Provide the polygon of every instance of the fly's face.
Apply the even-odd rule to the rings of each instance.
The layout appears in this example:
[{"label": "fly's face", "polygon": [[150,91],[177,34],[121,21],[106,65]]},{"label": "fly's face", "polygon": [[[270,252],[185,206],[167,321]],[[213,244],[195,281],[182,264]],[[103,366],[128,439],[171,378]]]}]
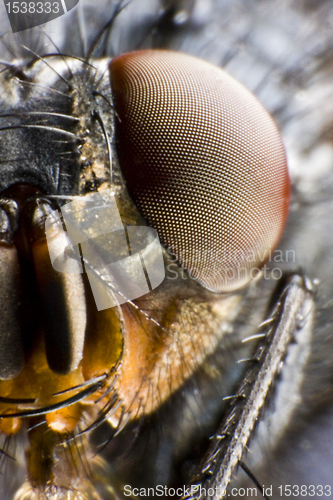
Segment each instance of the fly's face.
[{"label": "fly's face", "polygon": [[[64,51],[29,48],[29,59],[10,60],[1,73],[0,270],[1,274],[0,421],[5,499],[104,499],[136,495],[134,488],[153,486],[178,487],[177,496],[220,498],[244,460],[260,472],[266,459],[260,443],[264,441],[272,454],[302,404],[303,372],[309,357],[314,308],[312,282],[300,274],[282,273],[296,270],[287,257],[304,248],[304,234],[298,235],[296,222],[288,232],[279,251],[275,250],[286,221],[290,190],[284,147],[274,122],[256,99],[241,85],[219,68],[192,56],[168,50],[142,50],[111,58],[108,40],[121,46],[122,22],[134,37],[135,2],[125,9],[110,4],[110,21],[95,43],[83,40],[91,49],[84,59],[73,35],[63,42]],[[174,3],[158,18],[151,7],[151,32],[142,20],[143,43],[160,48],[183,40],[185,44],[204,29],[189,23],[210,10]],[[286,118],[290,148],[297,135]],[[254,451],[252,460],[244,458],[247,446]],[[258,438],[249,444],[259,420]],[[306,210],[298,198],[301,208],[290,213],[304,214]],[[78,26],[89,26],[89,15]],[[305,151],[294,147],[295,157]],[[276,106],[282,114],[280,94]]]},{"label": "fly's face", "polygon": [[[232,320],[236,317],[244,294],[221,295],[209,291],[196,281],[205,279],[207,272],[188,280],[174,255],[164,252],[168,278],[157,288],[134,302],[128,296],[122,305],[115,286],[116,276],[100,271],[92,251],[107,259],[111,254],[113,246],[119,246],[117,232],[110,232],[112,213],[108,220],[98,220],[98,226],[105,224],[103,231],[112,236],[105,242],[98,240],[81,242],[82,260],[89,276],[108,286],[117,305],[97,309],[87,276],[52,261],[52,252],[66,264],[71,248],[62,226],[51,222],[57,207],[66,208],[63,200],[69,199],[79,204],[79,211],[72,216],[78,228],[88,215],[84,211],[90,192],[115,193],[122,222],[126,228],[144,227],[144,221],[128,196],[122,174],[107,145],[113,134],[113,117],[111,88],[106,63],[99,60],[97,70],[71,59],[56,56],[51,65],[37,59],[30,69],[22,66],[19,78],[4,72],[2,151],[8,161],[7,170],[12,174],[12,184],[2,191],[2,353],[1,372],[2,434],[10,438],[7,453],[12,454],[12,442],[25,433],[29,442],[25,448],[28,480],[17,493],[17,498],[34,498],[40,495],[70,495],[74,498],[97,498],[95,471],[86,472],[89,452],[85,442],[90,431],[105,421],[109,422],[117,435],[132,419],[137,421],[154,412],[181,387],[230,334]],[[136,55],[160,56],[178,58],[178,54],[157,52]],[[15,142],[20,152],[16,162],[11,162]],[[192,234],[186,220],[180,234]],[[283,150],[282,174],[288,183]],[[274,240],[281,229],[273,224]],[[108,207],[104,205],[98,217],[103,218]],[[185,63],[196,61],[185,55]],[[282,197],[281,202],[285,211],[286,200]],[[219,277],[215,289],[224,281]],[[34,158],[28,153],[33,145]],[[124,122],[127,115],[118,117]],[[54,102],[55,91],[59,98]],[[206,278],[212,280],[212,272]]]}]

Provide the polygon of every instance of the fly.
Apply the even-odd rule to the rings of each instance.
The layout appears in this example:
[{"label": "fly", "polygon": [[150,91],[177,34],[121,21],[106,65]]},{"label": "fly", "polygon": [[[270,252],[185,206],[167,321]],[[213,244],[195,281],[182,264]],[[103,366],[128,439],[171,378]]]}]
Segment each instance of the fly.
[{"label": "fly", "polygon": [[[299,5],[236,1],[232,6],[217,2],[106,2],[95,7],[81,0],[72,12],[54,21],[55,31],[48,36],[39,27],[2,38],[2,50],[0,137],[1,151],[0,187],[1,321],[2,335],[0,361],[2,498],[12,500],[42,498],[104,499],[143,495],[152,487],[156,494],[189,498],[221,498],[226,491],[237,497],[255,484],[266,498],[287,495],[289,482],[309,496],[329,491],[330,473],[310,464],[313,453],[301,451],[314,434],[319,444],[329,425],[319,414],[328,415],[331,403],[330,322],[331,273],[330,200],[332,174],[330,160],[331,97],[329,51],[332,38],[329,25],[333,10],[326,1],[315,7],[304,1]],[[188,271],[177,246],[163,252],[166,276],[164,283],[143,296],[102,311],[96,311],[95,298],[87,274],[57,274],[50,264],[44,222],[68,204],[112,188],[124,228],[146,226],[151,214],[131,190],[119,157],[117,127],[119,116],[110,84],[109,67],[112,57],[141,48],[188,52],[224,68],[254,92],[274,116],[283,135],[288,156],[293,188],[289,219],[280,246],[269,254],[256,280],[223,296],[200,275]],[[96,275],[96,266],[80,247],[80,263]],[[66,227],[63,217],[56,237],[63,238]],[[297,454],[293,457],[289,443],[294,439]],[[65,246],[62,255],[71,257],[72,248]],[[241,468],[253,479],[243,478]],[[126,245],[132,243],[127,230]],[[330,465],[329,450],[324,461]],[[112,283],[108,293],[114,295]]]}]

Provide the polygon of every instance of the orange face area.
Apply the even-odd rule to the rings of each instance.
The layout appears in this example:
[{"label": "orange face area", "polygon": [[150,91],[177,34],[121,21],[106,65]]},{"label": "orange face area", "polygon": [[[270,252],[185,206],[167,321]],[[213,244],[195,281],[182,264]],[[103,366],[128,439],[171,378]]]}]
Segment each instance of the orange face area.
[{"label": "orange face area", "polygon": [[[114,308],[98,312],[85,276],[58,273],[52,268],[43,227],[49,208],[48,201],[35,192],[25,202],[26,186],[17,186],[9,195],[28,219],[19,221],[11,243],[4,241],[0,247],[0,259],[2,263],[2,297],[6,299],[10,319],[15,318],[15,322],[7,321],[6,326],[10,338],[15,338],[15,345],[2,343],[2,369],[0,385],[0,433],[13,439],[19,432],[28,430],[28,444],[26,451],[28,482],[21,488],[28,488],[27,492],[42,491],[50,484],[64,490],[82,489],[81,450],[89,431],[107,419],[117,433],[129,421],[151,413],[157,409],[198,369],[205,359],[213,353],[226,331],[220,326],[226,318],[230,321],[236,316],[240,301],[240,296],[221,297],[215,294],[211,297],[196,281],[190,280],[175,282],[167,278],[162,285],[144,297]],[[60,313],[56,316],[49,310],[52,305]],[[81,297],[78,311],[77,297]],[[72,457],[68,464],[68,453]]]}]

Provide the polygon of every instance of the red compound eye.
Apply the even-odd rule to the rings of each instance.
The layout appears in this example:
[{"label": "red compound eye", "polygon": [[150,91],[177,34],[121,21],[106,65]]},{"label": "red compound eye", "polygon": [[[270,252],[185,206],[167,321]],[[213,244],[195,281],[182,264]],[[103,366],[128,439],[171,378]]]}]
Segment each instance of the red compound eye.
[{"label": "red compound eye", "polygon": [[279,240],[287,215],[290,187],[284,148],[278,131],[270,116],[252,94],[221,69],[199,59],[180,53],[148,50],[125,54],[114,59],[109,66],[117,116],[116,135],[120,164],[131,196],[147,222],[158,231],[161,241],[177,258],[180,263],[196,280],[209,289],[220,292],[238,289],[251,279],[254,270],[262,265]]}]

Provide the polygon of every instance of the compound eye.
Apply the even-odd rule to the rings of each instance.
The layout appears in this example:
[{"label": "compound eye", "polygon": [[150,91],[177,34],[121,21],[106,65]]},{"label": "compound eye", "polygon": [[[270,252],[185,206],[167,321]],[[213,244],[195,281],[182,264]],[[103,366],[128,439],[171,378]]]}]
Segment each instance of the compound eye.
[{"label": "compound eye", "polygon": [[290,191],[290,185],[284,148],[278,131],[270,116],[252,94],[221,69],[192,56],[166,51],[148,50],[125,54],[114,59],[110,65],[111,84],[114,93],[116,116],[116,136],[119,160],[131,197],[148,223],[158,231],[161,240],[188,273],[205,287],[218,292],[234,291],[245,285],[263,264],[278,241],[286,220]]}]

